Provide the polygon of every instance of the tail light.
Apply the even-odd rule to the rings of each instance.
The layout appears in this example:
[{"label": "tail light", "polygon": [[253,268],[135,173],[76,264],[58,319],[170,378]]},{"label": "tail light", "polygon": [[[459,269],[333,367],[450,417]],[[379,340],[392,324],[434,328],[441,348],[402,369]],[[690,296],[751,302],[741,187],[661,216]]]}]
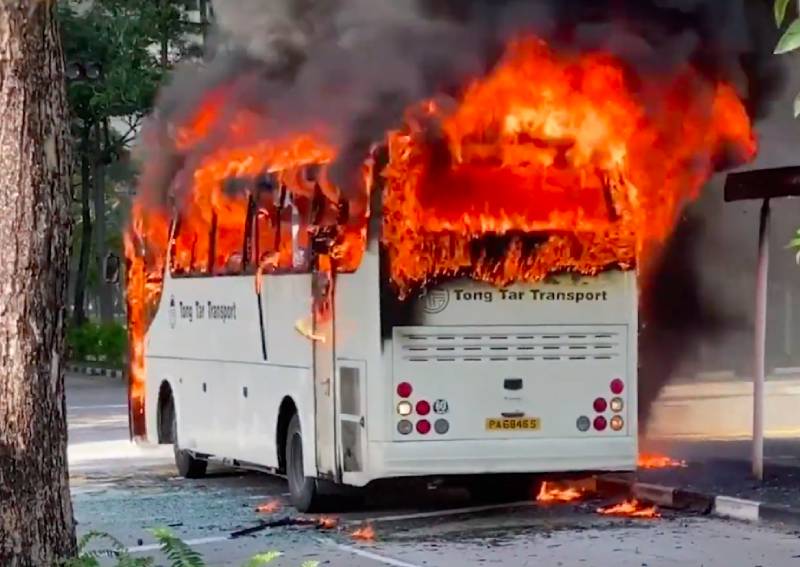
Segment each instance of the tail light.
[{"label": "tail light", "polygon": [[607,420],[602,416],[597,416],[594,421],[594,428],[598,431],[603,431],[606,429],[607,425]]},{"label": "tail light", "polygon": [[596,413],[601,413],[605,412],[608,406],[607,401],[603,398],[597,398],[594,402],[593,406]]},{"label": "tail light", "polygon": [[418,415],[424,416],[429,415],[431,407],[428,401],[422,400],[417,403],[416,407],[416,411]]},{"label": "tail light", "polygon": [[618,413],[622,411],[624,407],[624,403],[622,398],[617,397],[612,399],[610,403],[610,407],[613,412]]},{"label": "tail light", "polygon": [[434,424],[434,429],[437,434],[446,434],[449,430],[449,426],[450,428],[449,422],[445,419],[438,419]]},{"label": "tail light", "polygon": [[413,410],[412,404],[407,401],[400,401],[397,406],[397,413],[401,416],[405,417],[411,414]]},{"label": "tail light", "polygon": [[396,391],[398,396],[402,398],[407,398],[411,396],[413,392],[413,388],[411,384],[407,382],[402,382],[397,385]]},{"label": "tail light", "polygon": [[611,392],[615,395],[621,395],[624,389],[624,383],[621,379],[617,378],[612,380],[610,384],[610,388]]},{"label": "tail light", "polygon": [[427,419],[423,419],[418,421],[416,425],[417,432],[423,435],[428,434],[431,429],[431,424]]},{"label": "tail light", "polygon": [[579,431],[584,432],[588,431],[591,426],[591,422],[588,416],[581,416],[577,419],[576,426]]},{"label": "tail light", "polygon": [[622,417],[616,414],[610,421],[610,426],[613,431],[619,431],[623,429],[624,425],[624,421]]},{"label": "tail light", "polygon": [[410,421],[406,420],[402,420],[398,423],[397,428],[398,432],[402,435],[407,435],[411,433],[413,429],[413,425]]}]

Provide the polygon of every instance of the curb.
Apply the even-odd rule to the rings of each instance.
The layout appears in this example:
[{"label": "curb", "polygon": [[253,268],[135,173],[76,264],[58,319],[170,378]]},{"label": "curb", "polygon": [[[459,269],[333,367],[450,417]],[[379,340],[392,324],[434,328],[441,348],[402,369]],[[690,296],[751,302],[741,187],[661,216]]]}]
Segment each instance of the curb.
[{"label": "curb", "polygon": [[73,364],[66,364],[66,371],[91,376],[99,376],[118,379],[124,378],[125,374],[123,370],[97,367]]},{"label": "curb", "polygon": [[800,508],[792,507],[721,495],[709,495],[680,488],[639,482],[623,477],[597,477],[597,492],[609,495],[617,495],[624,494],[666,508],[712,515],[718,517],[750,522],[763,522],[780,523],[800,526]]}]

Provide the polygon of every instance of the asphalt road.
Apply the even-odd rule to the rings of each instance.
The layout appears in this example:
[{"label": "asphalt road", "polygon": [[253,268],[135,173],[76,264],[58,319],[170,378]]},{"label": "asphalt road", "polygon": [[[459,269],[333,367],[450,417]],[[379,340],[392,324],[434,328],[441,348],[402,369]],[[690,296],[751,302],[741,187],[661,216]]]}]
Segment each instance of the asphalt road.
[{"label": "asphalt road", "polygon": [[[633,566],[800,567],[800,532],[786,528],[758,526],[664,512],[663,518],[648,520],[606,518],[595,513],[600,501],[544,507],[528,503],[512,505],[497,503],[477,508],[464,491],[423,491],[412,497],[405,491],[385,489],[370,508],[336,514],[338,527],[326,531],[295,522],[305,519],[285,504],[286,486],[282,480],[259,474],[245,474],[220,469],[201,481],[188,481],[175,477],[169,448],[139,448],[128,443],[124,386],[120,383],[104,379],[69,376],[67,387],[70,441],[69,453],[75,514],[80,535],[94,529],[112,534],[135,554],[157,555],[149,529],[165,525],[204,554],[209,565],[241,565],[256,552],[279,551],[284,554],[271,565],[294,567],[312,559],[334,567],[505,565],[509,566]],[[374,528],[376,536],[373,542],[356,541],[351,533],[366,524]],[[235,538],[236,531],[259,527],[269,521],[288,525],[269,527]],[[274,502],[280,507],[270,514],[256,512],[257,505]]]}]

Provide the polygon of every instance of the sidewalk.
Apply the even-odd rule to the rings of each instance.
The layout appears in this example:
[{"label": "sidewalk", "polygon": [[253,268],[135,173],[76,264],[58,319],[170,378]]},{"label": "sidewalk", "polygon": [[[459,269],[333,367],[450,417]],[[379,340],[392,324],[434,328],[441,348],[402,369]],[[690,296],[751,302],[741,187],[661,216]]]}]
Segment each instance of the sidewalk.
[{"label": "sidewalk", "polygon": [[769,439],[765,446],[765,479],[761,483],[752,478],[749,459],[750,442],[734,440],[729,441],[711,440],[692,441],[680,440],[650,442],[642,440],[641,454],[665,455],[676,461],[684,461],[684,466],[655,469],[641,469],[628,477],[610,476],[607,480],[613,485],[623,488],[635,497],[670,508],[690,509],[698,512],[747,521],[768,521],[800,526],[800,439]]}]

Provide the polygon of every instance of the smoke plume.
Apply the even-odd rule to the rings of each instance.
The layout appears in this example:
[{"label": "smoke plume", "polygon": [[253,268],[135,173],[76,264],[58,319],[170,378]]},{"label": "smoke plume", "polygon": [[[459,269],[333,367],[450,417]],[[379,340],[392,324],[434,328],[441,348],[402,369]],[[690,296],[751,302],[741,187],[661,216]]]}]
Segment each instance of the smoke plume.
[{"label": "smoke plume", "polygon": [[[275,138],[298,132],[313,132],[339,151],[330,173],[355,211],[366,204],[354,179],[371,146],[384,140],[387,130],[400,126],[408,106],[426,98],[456,96],[472,78],[485,74],[497,61],[509,39],[523,33],[537,35],[565,53],[601,49],[614,54],[642,76],[658,75],[690,64],[702,70],[706,83],[692,86],[710,91],[718,79],[734,83],[755,114],[778,76],[766,57],[774,37],[766,1],[736,0],[227,0],[216,3],[217,27],[212,49],[203,62],[181,66],[159,97],[156,111],[146,127],[144,157],[148,164],[141,182],[142,197],[154,207],[181,202],[181,180],[207,150],[225,143],[226,128],[211,129],[202,142],[185,151],[176,147],[170,132],[197,109],[201,101],[218,89],[225,88],[222,127],[242,110],[250,111],[252,136]],[[663,360],[676,361],[686,350],[686,342],[697,332],[718,328],[718,321],[693,292],[691,255],[682,236],[663,254],[662,268],[645,294],[647,325],[643,338],[643,364],[650,369],[648,391],[657,392],[668,377],[670,368]],[[656,360],[649,352],[650,344],[658,347],[660,354]],[[682,302],[681,310],[671,308],[676,299]]]},{"label": "smoke plume", "polygon": [[[333,179],[351,200],[356,200],[354,177],[371,145],[382,140],[387,130],[401,124],[405,110],[415,101],[441,94],[454,94],[470,80],[491,68],[509,39],[523,33],[534,33],[564,52],[601,48],[618,56],[642,74],[663,73],[688,62],[703,68],[709,86],[719,78],[732,82],[747,96],[748,90],[753,75],[767,72],[758,41],[763,39],[764,7],[761,3],[742,0],[584,0],[239,0],[227,0],[217,5],[218,28],[214,48],[202,65],[187,65],[178,70],[160,97],[156,118],[148,129],[163,129],[185,118],[213,88],[228,85],[225,112],[231,116],[244,107],[262,117],[258,135],[276,137],[293,132],[316,132],[339,150],[337,163],[332,167]],[[175,156],[172,148],[149,144],[148,161]],[[163,193],[173,188],[161,175],[157,182],[144,184],[144,191]],[[185,162],[174,158],[161,169],[169,180]],[[207,144],[216,145],[221,132],[209,132]],[[151,202],[167,202],[161,195]]]}]

